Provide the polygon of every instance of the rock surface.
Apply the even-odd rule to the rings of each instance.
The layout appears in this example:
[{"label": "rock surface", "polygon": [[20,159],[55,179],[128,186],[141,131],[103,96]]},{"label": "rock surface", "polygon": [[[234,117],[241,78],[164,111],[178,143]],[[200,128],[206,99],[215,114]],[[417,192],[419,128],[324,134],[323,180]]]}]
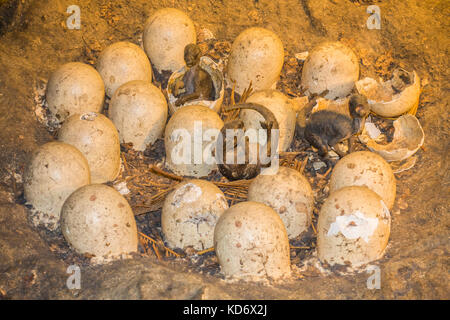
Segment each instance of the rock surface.
[{"label": "rock surface", "polygon": [[425,151],[418,151],[419,160],[414,168],[398,175],[398,199],[391,212],[393,217],[390,243],[385,257],[377,263],[381,270],[381,290],[368,290],[366,284],[369,273],[342,275],[335,273],[323,275],[308,270],[303,273],[304,277],[280,284],[265,285],[253,283],[230,284],[216,276],[196,274],[176,261],[160,262],[154,257],[142,257],[96,266],[81,263],[81,290],[70,290],[66,287],[68,263],[50,247],[42,231],[31,226],[27,219],[27,208],[12,201],[21,202],[21,186],[18,178],[32,151],[39,145],[52,140],[52,135],[36,120],[35,107],[36,88],[43,88],[50,73],[63,63],[70,61],[94,63],[101,49],[110,43],[124,39],[138,43],[146,19],[155,9],[164,6],[164,1],[132,1],[118,0],[107,4],[103,1],[79,1],[82,17],[82,30],[69,30],[65,27],[67,3],[63,1],[47,2],[27,0],[15,14],[14,22],[6,28],[0,29],[0,86],[0,260],[0,298],[31,299],[261,299],[449,299],[449,215],[448,187],[449,175],[449,96],[443,89],[448,87],[448,8],[444,1],[378,1],[381,11],[382,25],[380,30],[367,30],[366,6],[356,1],[341,0],[325,1],[255,1],[250,4],[235,0],[220,2],[199,0],[192,4],[178,3],[174,5],[196,18],[195,24],[209,29],[220,39],[233,40],[244,28],[257,25],[268,27],[281,37],[286,51],[292,54],[310,49],[313,45],[325,40],[348,41],[361,58],[361,74],[374,77],[374,71],[391,52],[395,61],[408,69],[414,68],[429,84],[424,87],[417,115],[426,134]]}]

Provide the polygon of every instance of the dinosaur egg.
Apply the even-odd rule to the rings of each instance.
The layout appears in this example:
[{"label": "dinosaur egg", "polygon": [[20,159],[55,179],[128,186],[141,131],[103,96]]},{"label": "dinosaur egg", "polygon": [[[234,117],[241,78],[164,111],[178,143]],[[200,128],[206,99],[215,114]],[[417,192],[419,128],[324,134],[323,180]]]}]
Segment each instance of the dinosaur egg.
[{"label": "dinosaur egg", "polygon": [[121,143],[132,143],[135,150],[144,151],[148,145],[153,144],[158,138],[162,137],[167,118],[168,111],[166,99],[160,90],[149,82],[138,80],[128,82],[117,89],[111,99],[109,106],[109,117],[116,127],[119,133]]},{"label": "dinosaur egg", "polygon": [[[292,101],[289,99],[281,92],[274,90],[262,90],[254,93],[245,101],[247,102],[260,104],[266,107],[274,114],[279,126],[279,135],[278,150],[282,152],[287,150],[291,144],[295,132],[296,118],[296,113]],[[260,121],[264,121],[264,117],[256,111],[252,110],[244,109],[240,111],[240,118],[244,123],[245,128],[261,129]]]},{"label": "dinosaur egg", "polygon": [[306,94],[319,94],[326,90],[330,91],[324,97],[328,99],[342,98],[350,94],[355,84],[359,77],[359,62],[357,57],[353,51],[345,45],[339,42],[326,42],[314,48],[310,53],[304,63],[302,72],[301,85]]},{"label": "dinosaur egg", "polygon": [[160,74],[163,70],[173,72],[179,69],[185,65],[184,56],[184,50],[185,46],[191,43],[196,43],[196,33],[194,25],[191,19],[182,11],[172,8],[164,8],[157,11],[146,21],[143,34],[143,43],[145,50],[153,65]]},{"label": "dinosaur egg", "polygon": [[53,220],[57,223],[59,222],[61,207],[68,196],[77,189],[85,185],[90,184],[90,174],[88,162],[82,153],[77,149],[71,145],[60,142],[50,142],[39,147],[33,154],[26,168],[24,176],[24,198],[37,210],[47,214]]},{"label": "dinosaur egg", "polygon": [[99,73],[92,67],[86,64],[78,62],[72,62],[63,65],[53,72],[48,81],[46,92],[46,98],[49,110],[58,120],[62,122],[69,116],[77,113],[92,112],[101,112],[103,105],[105,93],[104,83]]},{"label": "dinosaur egg", "polygon": [[133,80],[142,80],[150,83],[152,80],[152,72],[151,65],[144,51],[138,46],[129,42],[116,42],[103,50],[100,55],[97,64],[97,69],[104,81],[107,95],[111,98],[117,88],[126,83]]},{"label": "dinosaur egg", "polygon": [[259,174],[251,183],[248,190],[248,200],[262,203],[274,209],[280,216],[286,228],[289,239],[295,238],[308,229],[311,222],[311,218],[314,202],[314,197],[312,189],[307,179],[295,169],[284,167],[280,167],[275,174]]},{"label": "dinosaur egg", "polygon": [[90,112],[92,113],[78,114],[72,116],[65,121],[58,134],[58,140],[73,145],[83,153],[89,164],[92,183],[102,183],[114,180],[119,173],[121,160],[120,157],[120,144],[118,132],[113,123],[108,118],[101,114]]},{"label": "dinosaur egg", "polygon": [[282,42],[276,34],[269,30],[257,27],[253,27],[245,30],[235,39],[232,46],[227,68],[228,84],[232,87],[235,83],[235,91],[241,95],[251,82],[254,90],[260,90],[269,89],[274,87],[280,75],[284,60],[284,50]]},{"label": "dinosaur egg", "polygon": [[75,250],[81,254],[88,254],[97,257],[114,257],[137,251],[138,245],[137,229],[134,215],[130,206],[125,198],[117,191],[113,188],[102,184],[92,184],[80,188],[70,195],[65,202],[61,211],[61,226],[62,232],[66,240]]},{"label": "dinosaur egg", "polygon": [[390,231],[390,224],[391,220],[389,211],[381,198],[376,193],[365,187],[357,186],[343,188],[331,193],[324,203],[319,214],[317,230],[317,244],[318,256],[321,261],[327,263],[332,266],[336,264],[357,267],[378,259],[382,257],[388,242]]},{"label": "dinosaur egg", "polygon": [[205,100],[204,98],[200,98],[189,101],[177,107],[175,104],[178,98],[174,96],[173,88],[179,80],[183,80],[183,78],[187,70],[186,66],[184,66],[179,70],[173,73],[168,80],[167,93],[170,113],[174,113],[178,109],[183,106],[190,105],[202,105],[208,107],[218,113],[219,113],[223,101],[225,89],[223,75],[218,66],[211,58],[204,56],[200,58],[200,65],[211,77],[213,83],[214,91],[214,100]]},{"label": "dinosaur egg", "polygon": [[330,180],[330,192],[333,192],[341,188],[349,186],[363,186],[367,187],[378,194],[382,198],[389,209],[393,206],[396,194],[396,181],[390,165],[379,155],[369,151],[360,151],[351,153],[340,159],[334,168]]},{"label": "dinosaur egg", "polygon": [[214,247],[223,273],[227,276],[233,276],[239,278],[267,278],[278,279],[290,276],[290,257],[288,236],[282,220],[278,214],[271,208],[261,203],[249,201],[247,202],[241,202],[232,206],[222,214],[216,225],[214,233]]},{"label": "dinosaur egg", "polygon": [[190,180],[179,183],[176,187],[166,198],[162,210],[161,221],[162,231],[169,246],[173,248],[183,248],[190,246],[197,250],[202,250],[213,247],[214,228],[219,218],[226,209],[228,209],[228,204],[222,191],[215,185],[209,181],[199,180]]},{"label": "dinosaur egg", "polygon": [[174,113],[168,122],[165,131],[166,166],[175,173],[184,176],[191,176],[197,178],[207,176],[212,170],[217,169],[215,158],[212,152],[215,150],[216,140],[224,123],[216,112],[204,106],[195,105],[182,107]]}]

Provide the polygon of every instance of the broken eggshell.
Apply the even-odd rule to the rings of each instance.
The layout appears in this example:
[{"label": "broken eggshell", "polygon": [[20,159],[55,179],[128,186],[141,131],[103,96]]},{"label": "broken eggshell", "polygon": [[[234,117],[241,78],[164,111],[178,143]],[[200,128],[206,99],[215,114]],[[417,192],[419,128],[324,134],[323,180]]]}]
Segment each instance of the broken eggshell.
[{"label": "broken eggshell", "polygon": [[318,256],[321,261],[327,263],[331,266],[336,265],[346,265],[350,267],[358,267],[378,259],[382,257],[389,239],[391,218],[390,213],[380,196],[366,187],[360,186],[354,186],[350,187],[345,187],[331,193],[324,203],[321,209],[318,220],[317,239],[317,246]]},{"label": "broken eggshell", "polygon": [[223,75],[218,66],[211,58],[204,56],[200,58],[200,66],[210,75],[213,82],[215,94],[215,98],[213,101],[209,100],[196,99],[189,101],[184,104],[180,106],[175,106],[175,102],[179,99],[173,95],[173,87],[177,80],[182,79],[187,70],[186,66],[184,66],[180,69],[172,74],[168,81],[167,92],[169,108],[170,112],[173,113],[180,108],[184,106],[191,105],[201,105],[209,108],[219,113],[223,101],[224,95],[224,80]]},{"label": "broken eggshell", "polygon": [[162,210],[161,221],[162,232],[168,245],[172,248],[184,248],[191,246],[196,250],[202,250],[213,247],[214,228],[218,219],[225,210],[228,209],[228,204],[222,191],[214,183],[204,180],[195,179],[182,182],[176,186],[174,190],[166,197]]},{"label": "broken eggshell", "polygon": [[377,143],[375,139],[371,138],[370,130],[365,129],[359,137],[360,141],[364,143],[370,150],[379,154],[387,161],[401,161],[407,159],[417,152],[424,142],[424,132],[419,121],[414,115],[407,114],[400,117],[393,122],[394,128],[394,136],[392,142],[385,145]]},{"label": "broken eggshell", "polygon": [[372,112],[383,117],[397,117],[409,111],[419,103],[419,98],[421,90],[420,85],[420,78],[414,70],[411,76],[412,80],[411,84],[406,86],[401,92],[396,93],[392,87],[392,79],[385,82],[378,82],[371,78],[365,78],[356,82],[355,85],[359,93],[366,96],[367,98]]}]

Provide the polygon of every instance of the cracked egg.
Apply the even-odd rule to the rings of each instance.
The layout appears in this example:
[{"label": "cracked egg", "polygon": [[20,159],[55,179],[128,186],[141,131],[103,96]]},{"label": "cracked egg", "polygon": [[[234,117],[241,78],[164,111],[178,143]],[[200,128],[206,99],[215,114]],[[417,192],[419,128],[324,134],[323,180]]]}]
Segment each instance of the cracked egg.
[{"label": "cracked egg", "polygon": [[222,191],[214,184],[208,181],[202,180],[190,180],[179,183],[175,188],[166,198],[162,210],[161,221],[162,231],[165,237],[167,244],[172,248],[183,248],[191,246],[196,250],[202,250],[213,247],[214,228],[219,218],[226,209],[228,209],[228,204]]},{"label": "cracked egg", "polygon": [[173,94],[173,88],[178,79],[182,79],[187,70],[185,65],[180,69],[172,74],[168,81],[167,92],[169,107],[171,113],[173,113],[180,108],[184,106],[191,105],[200,105],[205,106],[219,113],[224,97],[224,82],[223,75],[218,66],[211,58],[204,56],[200,58],[199,65],[210,75],[213,83],[214,89],[214,100],[209,100],[197,99],[189,101],[184,104],[180,106],[176,106],[175,103],[177,99]]},{"label": "cracked egg", "polygon": [[383,117],[397,117],[407,112],[417,106],[419,102],[419,98],[421,90],[420,85],[420,79],[416,72],[408,72],[402,69],[397,69],[394,73],[392,78],[385,82],[378,82],[374,79],[368,77],[361,80],[357,81],[355,85],[359,93],[365,95],[367,98],[372,112]]},{"label": "cracked egg", "polygon": [[373,124],[374,129],[369,129],[373,126],[365,126],[367,127],[359,137],[359,140],[365,144],[372,151],[382,156],[387,162],[396,161],[402,161],[414,155],[424,143],[424,132],[418,119],[414,116],[409,114],[405,114],[393,122],[393,125],[395,130],[393,139],[390,143],[386,144],[377,143],[377,138],[372,139],[371,137],[372,131],[378,130]]},{"label": "cracked egg", "polygon": [[262,203],[247,201],[232,206],[223,213],[216,225],[214,233],[214,246],[222,271],[225,275],[237,278],[256,279],[265,278],[280,279],[289,277],[291,273],[290,264],[290,254],[288,236],[283,222],[278,214],[271,208]]},{"label": "cracked egg", "polygon": [[380,259],[383,255],[389,239],[391,218],[390,213],[383,201],[377,194],[366,187],[356,186],[345,187],[331,193],[324,203],[319,214],[317,230],[317,246],[318,256],[321,261],[330,265],[345,265],[351,267],[358,267],[375,260]]}]

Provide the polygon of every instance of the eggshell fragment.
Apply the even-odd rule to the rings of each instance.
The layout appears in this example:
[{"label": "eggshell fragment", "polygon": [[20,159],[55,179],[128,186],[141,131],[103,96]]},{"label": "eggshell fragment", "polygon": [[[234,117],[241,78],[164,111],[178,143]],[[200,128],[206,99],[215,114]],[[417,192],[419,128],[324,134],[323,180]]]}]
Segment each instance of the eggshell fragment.
[{"label": "eggshell fragment", "polygon": [[381,83],[371,78],[365,78],[359,81],[355,84],[359,93],[366,96],[370,105],[371,111],[383,117],[397,117],[407,112],[418,105],[421,90],[420,83],[420,79],[417,73],[414,70],[413,75],[413,83],[407,86],[403,91],[396,94],[392,88],[391,80]]},{"label": "eggshell fragment", "polygon": [[405,114],[393,122],[394,128],[394,136],[392,142],[385,145],[377,143],[376,140],[372,139],[369,132],[365,131],[359,137],[360,141],[366,144],[370,150],[379,154],[387,161],[401,161],[410,157],[416,153],[424,143],[424,132],[418,120],[415,116],[409,114]]}]

